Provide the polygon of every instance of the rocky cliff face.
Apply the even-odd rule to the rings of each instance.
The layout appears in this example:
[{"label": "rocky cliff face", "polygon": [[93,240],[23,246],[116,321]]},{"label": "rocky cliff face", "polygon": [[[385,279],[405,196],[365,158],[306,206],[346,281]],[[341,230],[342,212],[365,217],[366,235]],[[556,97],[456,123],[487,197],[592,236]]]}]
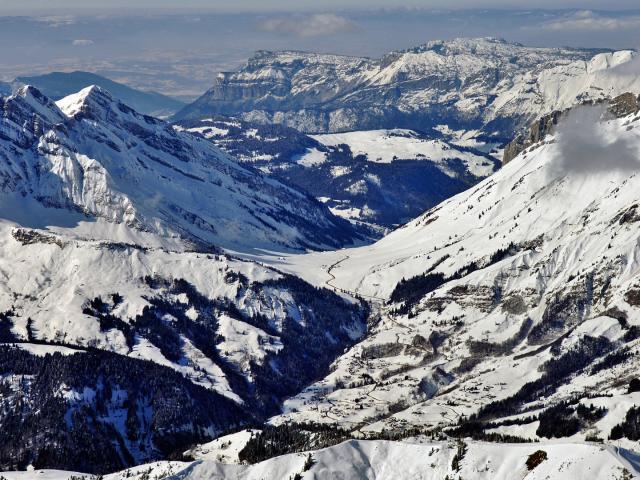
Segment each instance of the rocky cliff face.
[{"label": "rocky cliff face", "polygon": [[186,239],[197,249],[232,246],[237,249],[265,248],[286,249],[328,248],[350,243],[360,238],[348,223],[334,216],[312,197],[241,164],[206,140],[174,129],[165,122],[139,114],[98,87],[90,87],[55,104],[33,87],[24,87],[16,95],[0,100],[2,111],[0,119],[0,154],[6,160],[0,167],[0,186],[3,194],[18,194],[37,201],[44,205],[81,213],[89,219],[106,221],[116,229],[119,224],[135,227],[139,232],[162,234],[168,239]]},{"label": "rocky cliff face", "polygon": [[603,53],[596,50],[532,48],[493,39],[485,38],[430,42],[414,49],[392,53],[376,60],[361,58],[293,52],[259,52],[238,72],[220,74],[207,94],[175,115],[178,120],[198,118],[215,113],[239,115],[246,119],[267,123],[281,123],[310,133],[391,128],[409,128],[426,130],[443,123],[454,129],[483,129],[484,133],[499,138],[512,138],[514,132],[534,119],[555,109],[567,107],[580,97],[601,95],[597,88],[603,81],[600,73],[628,60],[632,52]]},{"label": "rocky cliff face", "polygon": [[[542,117],[530,125],[528,129],[525,133],[519,135],[513,140],[506,145],[503,155],[503,165],[508,163],[520,153],[530,147],[541,142],[548,135],[552,133],[554,128],[559,122],[562,117],[572,110],[572,108],[561,111],[555,111]],[[614,118],[618,118],[637,113],[640,109],[640,97],[634,93],[626,92],[609,100],[605,100],[596,103],[603,103],[609,115]],[[582,105],[594,105],[594,102],[582,103]]]},{"label": "rocky cliff face", "polygon": [[560,118],[564,112],[555,111],[542,117],[530,125],[527,132],[518,136],[506,145],[503,155],[503,166],[508,163],[520,153],[532,145],[539,143],[547,134],[551,133],[553,127],[557,125]]}]

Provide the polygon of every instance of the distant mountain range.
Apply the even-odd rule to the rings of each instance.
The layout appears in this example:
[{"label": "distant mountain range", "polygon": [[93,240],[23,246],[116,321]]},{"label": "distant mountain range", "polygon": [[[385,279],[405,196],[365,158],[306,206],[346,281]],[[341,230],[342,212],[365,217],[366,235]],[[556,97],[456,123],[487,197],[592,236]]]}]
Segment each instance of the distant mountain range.
[{"label": "distant mountain range", "polygon": [[342,132],[360,130],[403,128],[426,131],[442,124],[453,130],[474,130],[477,137],[488,137],[503,143],[511,140],[515,132],[540,116],[558,108],[567,108],[579,100],[603,98],[632,90],[638,83],[637,76],[629,75],[613,84],[607,72],[631,59],[634,54],[630,51],[610,53],[602,50],[561,48],[534,48],[490,38],[430,42],[409,50],[394,52],[377,59],[297,52],[257,52],[240,71],[219,74],[209,92],[174,115],[174,120],[195,119],[216,113],[238,116],[250,121],[284,124],[308,133]]},{"label": "distant mountain range", "polygon": [[13,84],[17,86],[26,85],[31,85],[37,88],[45,95],[54,100],[58,100],[92,85],[98,86],[108,91],[117,98],[141,113],[159,117],[167,117],[184,107],[184,103],[179,100],[158,93],[138,90],[93,73],[80,71],[72,72],[54,72],[47,74],[35,76],[25,76],[16,78]]},{"label": "distant mountain range", "polygon": [[220,74],[209,91],[172,117],[180,127],[203,135],[244,162],[250,163],[273,176],[309,191],[338,215],[369,228],[374,238],[404,223],[444,199],[471,186],[497,169],[497,159],[509,161],[525,140],[510,141],[527,130],[530,123],[542,116],[580,104],[601,101],[627,91],[640,91],[640,79],[627,69],[636,55],[633,51],[610,52],[592,49],[534,48],[490,38],[433,41],[419,47],[389,54],[378,60],[297,52],[257,52],[240,71]]}]

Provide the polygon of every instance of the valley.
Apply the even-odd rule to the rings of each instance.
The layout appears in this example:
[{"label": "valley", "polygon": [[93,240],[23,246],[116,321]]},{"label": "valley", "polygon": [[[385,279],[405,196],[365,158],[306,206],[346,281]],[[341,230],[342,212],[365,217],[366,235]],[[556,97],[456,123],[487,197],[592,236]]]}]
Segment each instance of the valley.
[{"label": "valley", "polygon": [[489,38],[436,41],[377,60],[295,52],[259,52],[238,72],[221,74],[210,91],[167,121],[143,114],[103,88],[93,85],[54,101],[36,87],[22,86],[0,99],[0,433],[0,478],[69,480],[105,474],[105,479],[330,478],[337,471],[346,478],[500,479],[630,479],[640,475],[639,425],[640,279],[640,83],[622,67],[638,59],[633,51],[534,48]]}]

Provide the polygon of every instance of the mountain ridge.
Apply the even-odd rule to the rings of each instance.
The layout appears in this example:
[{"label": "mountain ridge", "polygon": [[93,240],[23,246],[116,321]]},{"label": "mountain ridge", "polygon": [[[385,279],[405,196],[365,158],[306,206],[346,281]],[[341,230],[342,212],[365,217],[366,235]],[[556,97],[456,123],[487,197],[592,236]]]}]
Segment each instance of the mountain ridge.
[{"label": "mountain ridge", "polygon": [[44,94],[56,101],[92,85],[97,85],[113,94],[125,103],[142,113],[157,116],[169,116],[184,106],[183,102],[156,92],[148,92],[135,89],[97,74],[83,71],[74,71],[72,72],[53,72],[43,75],[18,77],[13,81],[14,89],[26,85],[31,85],[37,88]]},{"label": "mountain ridge", "polygon": [[[98,87],[90,87],[55,104],[33,87],[23,87],[17,94],[4,100],[7,131],[20,148],[18,152],[10,152],[14,147],[7,143],[7,158],[19,154],[27,163],[12,161],[5,172],[5,191],[17,190],[24,195],[28,194],[47,205],[77,210],[112,222],[136,225],[140,231],[160,233],[168,238],[181,236],[204,248],[233,245],[237,248],[322,248],[322,241],[329,245],[358,238],[347,223],[332,216],[328,210],[307,194],[284,185],[250,168],[245,167],[203,139],[176,131],[163,121],[139,114]],[[32,124],[28,131],[18,127],[27,117]],[[157,188],[154,181],[172,178]],[[28,162],[39,165],[34,170]]]},{"label": "mountain ridge", "polygon": [[192,119],[215,113],[241,116],[245,119],[267,123],[282,123],[308,133],[327,133],[384,128],[409,128],[425,130],[444,124],[454,129],[483,129],[482,135],[493,136],[506,141],[517,129],[543,113],[532,98],[523,113],[507,105],[518,89],[525,89],[519,95],[524,94],[537,75],[559,66],[569,66],[573,62],[586,61],[598,54],[613,56],[609,51],[596,49],[533,48],[490,38],[462,39],[448,41],[433,41],[416,48],[391,53],[377,59],[293,52],[263,52],[251,58],[243,68],[236,72],[221,73],[216,79],[213,87],[198,100],[175,115],[174,120]]}]

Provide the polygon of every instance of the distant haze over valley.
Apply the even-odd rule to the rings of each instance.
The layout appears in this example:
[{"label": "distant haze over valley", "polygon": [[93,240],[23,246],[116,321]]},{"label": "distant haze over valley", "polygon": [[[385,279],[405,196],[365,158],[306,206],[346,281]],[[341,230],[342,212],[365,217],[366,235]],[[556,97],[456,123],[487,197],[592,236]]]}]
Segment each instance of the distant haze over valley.
[{"label": "distant haze over valley", "polygon": [[[280,50],[289,49],[372,57],[376,58],[390,51],[408,48],[433,40],[466,37],[492,36],[533,46],[596,47],[618,49],[637,47],[637,32],[640,25],[640,11],[546,10],[434,10],[430,8],[408,8],[365,10],[342,10],[334,5],[333,10],[296,12],[279,10],[254,13],[213,12],[209,9],[190,9],[182,12],[160,10],[152,15],[140,9],[122,9],[96,12],[85,8],[61,8],[54,12],[42,9],[38,14],[26,7],[6,4],[1,13],[13,16],[0,16],[0,50],[3,60],[0,70],[0,80],[9,81],[16,77],[60,71],[89,71],[142,90],[158,92],[185,100],[193,99],[209,88],[217,72],[237,69],[258,49]],[[621,3],[611,8],[624,8]]]}]

